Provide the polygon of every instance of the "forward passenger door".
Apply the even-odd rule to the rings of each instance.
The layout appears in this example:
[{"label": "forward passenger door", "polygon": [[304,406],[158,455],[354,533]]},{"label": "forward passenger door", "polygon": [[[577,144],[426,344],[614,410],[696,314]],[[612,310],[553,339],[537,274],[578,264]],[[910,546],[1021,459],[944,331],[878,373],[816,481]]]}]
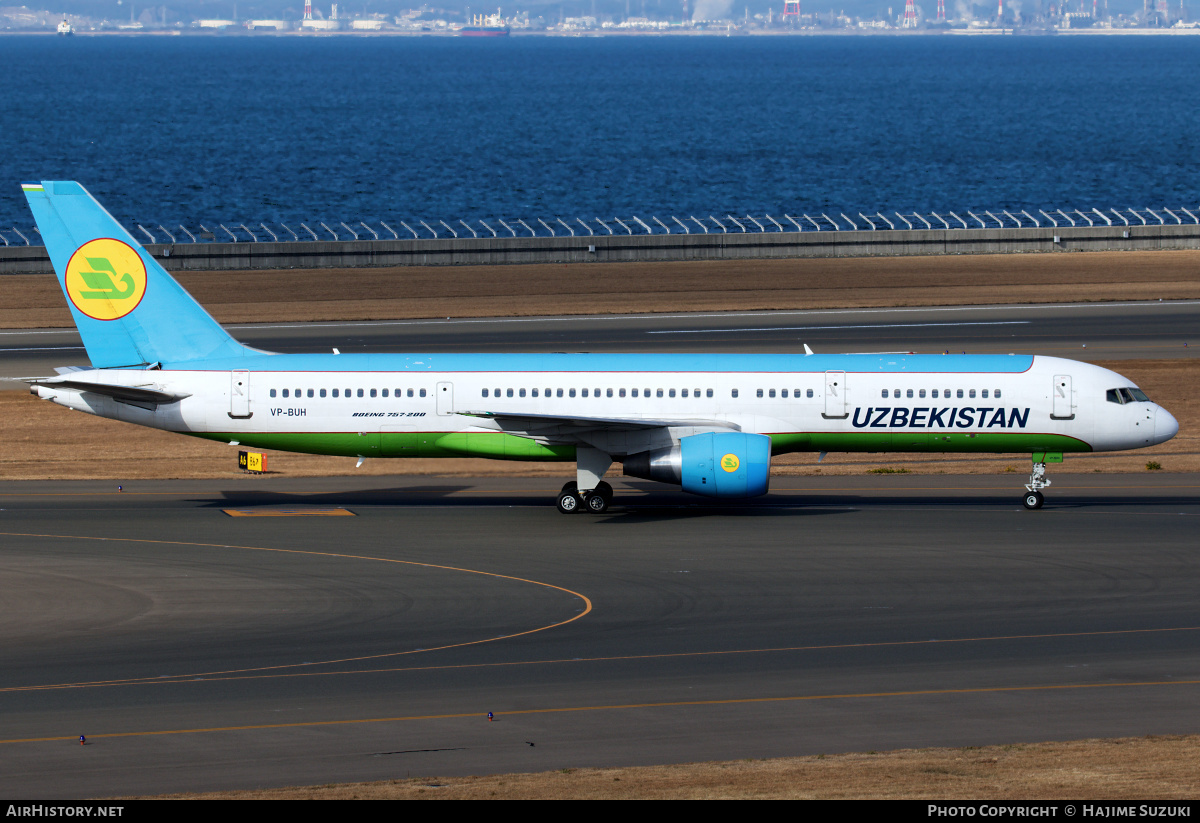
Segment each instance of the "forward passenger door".
[{"label": "forward passenger door", "polygon": [[825,410],[822,416],[827,419],[844,419],[848,417],[848,409],[846,395],[846,373],[842,371],[826,371],[825,376]]}]

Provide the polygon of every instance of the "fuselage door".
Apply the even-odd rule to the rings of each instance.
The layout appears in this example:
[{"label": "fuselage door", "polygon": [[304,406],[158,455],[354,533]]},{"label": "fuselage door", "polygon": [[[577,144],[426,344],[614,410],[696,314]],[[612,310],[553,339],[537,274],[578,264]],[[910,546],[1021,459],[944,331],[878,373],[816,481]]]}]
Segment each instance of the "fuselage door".
[{"label": "fuselage door", "polygon": [[454,413],[453,386],[452,382],[439,382],[436,386],[436,407],[438,415],[449,415]]},{"label": "fuselage door", "polygon": [[844,371],[826,371],[825,376],[825,410],[822,416],[827,419],[845,419],[848,415],[846,391],[846,375]]},{"label": "fuselage door", "polygon": [[1072,379],[1070,375],[1054,375],[1052,402],[1053,402],[1051,419],[1069,420],[1074,418],[1073,406]]},{"label": "fuselage door", "polygon": [[236,370],[231,372],[230,403],[229,417],[244,419],[252,416],[249,406],[249,370]]}]

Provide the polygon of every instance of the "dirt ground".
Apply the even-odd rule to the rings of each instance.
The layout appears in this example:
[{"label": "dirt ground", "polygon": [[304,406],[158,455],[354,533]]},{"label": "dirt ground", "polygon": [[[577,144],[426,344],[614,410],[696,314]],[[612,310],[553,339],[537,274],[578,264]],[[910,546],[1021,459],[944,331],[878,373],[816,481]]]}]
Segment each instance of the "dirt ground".
[{"label": "dirt ground", "polygon": [[[179,273],[176,278],[221,323],[660,312],[806,309],[821,308],[1200,298],[1200,251],[1182,251],[1025,254],[646,263],[606,263]],[[0,293],[0,328],[62,327],[72,324],[61,293],[52,275],[6,275]]]},{"label": "dirt ground", "polygon": [[830,799],[1084,800],[1089,801],[1195,799],[1200,763],[1200,736],[1170,736],[944,749],[924,749],[617,769],[563,769],[555,772],[447,778],[425,777],[391,781],[238,792],[170,796],[197,799]]},{"label": "dirt ground", "polygon": [[[221,478],[237,474],[237,447],[112,421],[63,408],[20,391],[0,391],[0,431],[4,431],[5,447],[0,453],[0,480]],[[1052,468],[1052,473],[1108,472],[1143,472],[1150,461],[1158,463],[1165,472],[1200,472],[1200,398],[1194,388],[1200,381],[1200,362],[1193,360],[1096,361],[1131,379],[1180,420],[1180,434],[1161,446],[1129,452],[1068,455],[1064,466]],[[268,451],[269,477],[395,475],[566,477],[573,471],[570,464],[509,462],[480,459],[371,459],[356,469],[356,459]],[[774,476],[857,474],[887,468],[922,474],[1028,473],[1028,455],[830,454],[818,466],[816,454],[788,455],[773,459]],[[619,477],[621,466],[614,466],[608,474]]]}]

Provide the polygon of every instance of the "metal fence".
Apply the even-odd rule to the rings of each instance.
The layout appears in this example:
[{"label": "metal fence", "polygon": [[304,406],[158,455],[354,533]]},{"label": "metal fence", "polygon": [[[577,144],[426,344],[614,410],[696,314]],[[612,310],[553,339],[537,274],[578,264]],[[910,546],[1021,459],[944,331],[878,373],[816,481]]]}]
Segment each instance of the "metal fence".
[{"label": "metal fence", "polygon": [[[302,242],[401,239],[596,236],[620,235],[817,232],[823,231],[942,230],[1200,224],[1200,207],[1180,208],[1077,209],[991,210],[918,214],[897,212],[849,215],[844,212],[790,215],[697,215],[642,218],[638,216],[604,218],[503,219],[447,220],[376,221],[375,227],[364,221],[311,221],[292,224],[274,223],[214,223],[211,228],[203,224],[190,229],[181,224],[169,228],[159,223],[134,223],[136,229],[149,243],[260,242]],[[20,229],[15,226],[0,230],[0,240],[5,245],[42,246],[37,228]]]}]

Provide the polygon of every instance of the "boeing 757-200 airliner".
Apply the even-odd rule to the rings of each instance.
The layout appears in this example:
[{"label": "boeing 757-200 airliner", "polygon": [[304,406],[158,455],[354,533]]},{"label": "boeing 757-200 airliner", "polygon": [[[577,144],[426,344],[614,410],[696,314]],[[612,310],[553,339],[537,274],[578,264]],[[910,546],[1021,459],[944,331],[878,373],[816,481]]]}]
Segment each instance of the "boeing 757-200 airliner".
[{"label": "boeing 757-200 airliner", "polygon": [[602,476],[618,460],[627,475],[680,485],[687,492],[716,498],[749,498],[767,493],[772,456],[794,452],[918,452],[1029,453],[1034,461],[1023,505],[1042,507],[1046,463],[1060,461],[1063,453],[1134,449],[1167,441],[1179,431],[1176,419],[1118,373],[1084,363],[1029,355],[612,354],[275,354],[244,346],[233,339],[80,184],[63,181],[22,184],[91,363],[91,369],[61,369],[59,376],[32,381],[32,393],[63,406],[122,421],[251,447],[354,457],[487,457],[496,459],[576,462],[576,474],[556,498],[560,512],[606,512],[614,493]]}]

